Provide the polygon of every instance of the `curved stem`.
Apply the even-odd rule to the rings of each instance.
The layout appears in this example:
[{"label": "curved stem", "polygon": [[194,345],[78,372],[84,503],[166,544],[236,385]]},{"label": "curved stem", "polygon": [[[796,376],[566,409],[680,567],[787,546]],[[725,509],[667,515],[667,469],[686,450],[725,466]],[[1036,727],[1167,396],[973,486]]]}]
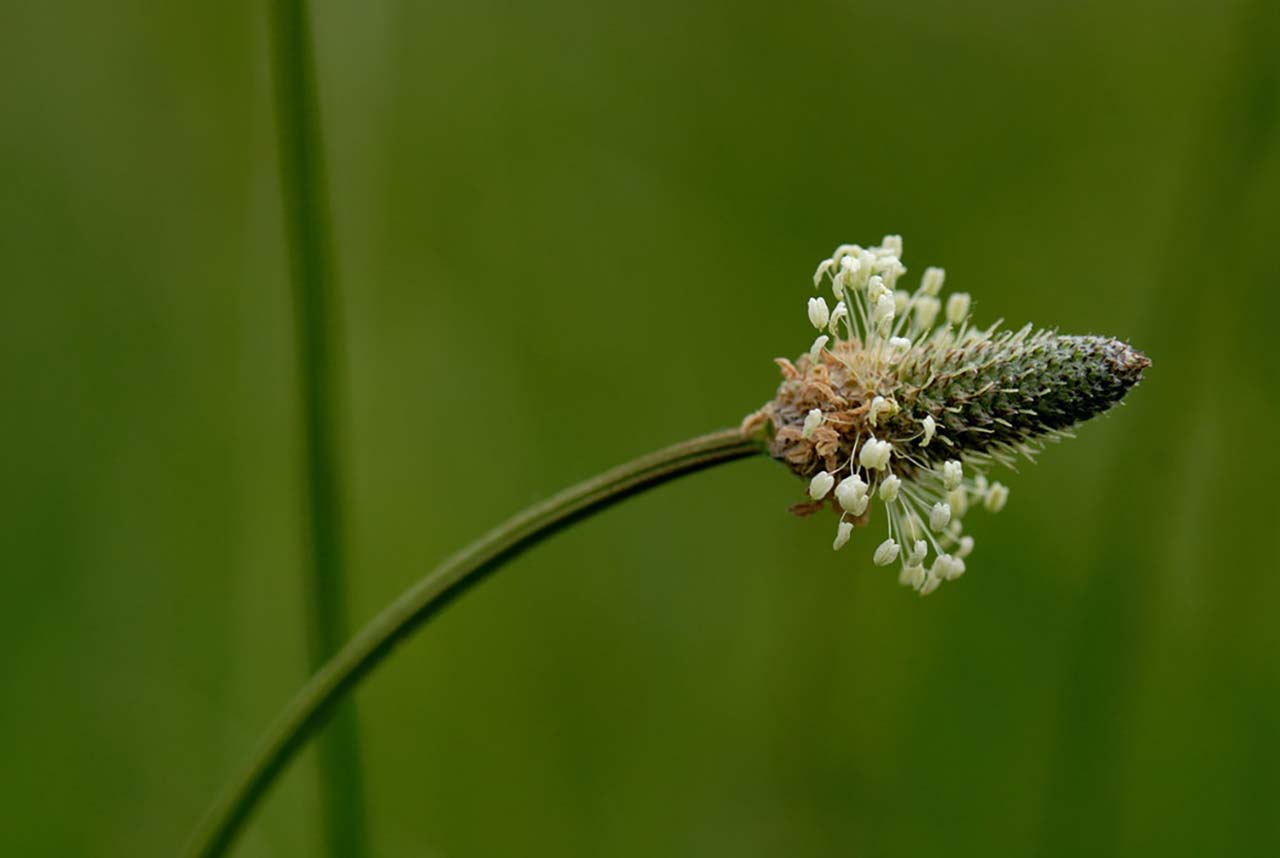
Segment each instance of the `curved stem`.
[{"label": "curved stem", "polygon": [[[306,0],[273,0],[270,6],[273,77],[276,95],[280,177],[298,329],[298,360],[301,386],[307,540],[309,567],[306,584],[310,669],[319,670],[345,640],[344,555],[338,446],[338,317],[331,257],[330,225],[324,178],[322,139]],[[358,858],[368,852],[358,731],[353,706],[338,711],[319,742],[319,787],[324,840],[329,858]]]},{"label": "curved stem", "polygon": [[522,511],[445,561],[384,609],[306,683],[270,729],[252,760],[211,808],[186,846],[185,856],[222,855],[267,789],[310,735],[331,712],[332,708],[402,641],[460,594],[516,555],[568,525],[642,491],[687,474],[763,452],[762,445],[732,428],[689,440],[632,461],[576,485]]}]

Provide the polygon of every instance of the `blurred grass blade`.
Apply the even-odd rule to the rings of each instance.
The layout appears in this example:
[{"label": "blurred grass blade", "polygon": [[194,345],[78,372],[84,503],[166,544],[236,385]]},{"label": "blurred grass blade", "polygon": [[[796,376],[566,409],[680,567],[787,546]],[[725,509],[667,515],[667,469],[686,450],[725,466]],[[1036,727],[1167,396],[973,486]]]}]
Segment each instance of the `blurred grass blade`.
[{"label": "blurred grass blade", "polygon": [[[308,598],[310,662],[313,670],[323,665],[345,639],[343,522],[337,446],[338,392],[338,337],[322,144],[307,10],[304,0],[273,0],[271,7],[271,43],[276,99],[280,173],[296,313],[302,396],[309,559]],[[331,858],[351,858],[365,854],[367,839],[361,765],[354,707],[350,703],[337,711],[319,745],[321,816],[327,850]]]},{"label": "blurred grass blade", "polygon": [[759,442],[744,438],[738,429],[729,429],[686,441],[632,461],[569,488],[521,512],[457,553],[388,605],[300,690],[267,734],[250,763],[210,809],[189,842],[183,855],[205,858],[223,854],[263,795],[312,733],[347,694],[403,640],[471,586],[525,550],[569,525],[635,494],[683,475],[764,452]]}]

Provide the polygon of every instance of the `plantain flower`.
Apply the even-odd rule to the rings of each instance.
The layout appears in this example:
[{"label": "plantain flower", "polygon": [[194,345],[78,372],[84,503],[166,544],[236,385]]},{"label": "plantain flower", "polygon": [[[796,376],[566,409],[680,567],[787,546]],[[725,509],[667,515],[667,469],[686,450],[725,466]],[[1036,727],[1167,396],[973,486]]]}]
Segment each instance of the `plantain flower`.
[{"label": "plantain flower", "polygon": [[809,323],[827,331],[797,360],[777,359],[784,378],[774,399],[744,421],[744,431],[766,433],[770,454],[808,482],[810,501],[794,507],[802,515],[829,507],[839,516],[834,549],[845,545],[855,527],[878,526],[885,535],[872,553],[876,565],[902,564],[898,580],[924,595],[962,576],[975,541],[963,531],[963,518],[972,507],[998,513],[1008,500],[1008,488],[986,476],[994,466],[1012,466],[1020,457],[1032,460],[1045,443],[1071,436],[1072,427],[1111,408],[1136,384],[1151,361],[1122,341],[1101,336],[1065,336],[1051,330],[979,328],[971,323],[972,298],[966,293],[953,293],[942,303],[945,271],[928,267],[914,292],[899,287],[903,274],[901,237],[888,235],[877,247],[843,245],[814,272],[815,287],[827,284],[836,303],[830,314],[822,296],[808,301]]}]

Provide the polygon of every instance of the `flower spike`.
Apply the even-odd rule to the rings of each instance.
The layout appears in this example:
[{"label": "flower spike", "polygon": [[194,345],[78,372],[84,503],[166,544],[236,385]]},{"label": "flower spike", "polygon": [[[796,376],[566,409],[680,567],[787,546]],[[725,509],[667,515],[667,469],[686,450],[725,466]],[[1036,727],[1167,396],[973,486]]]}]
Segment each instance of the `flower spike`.
[{"label": "flower spike", "polygon": [[811,501],[796,508],[804,513],[828,504],[841,516],[834,548],[844,546],[853,531],[881,515],[889,536],[872,553],[877,565],[902,564],[899,580],[924,595],[962,576],[975,540],[963,532],[963,519],[971,508],[999,512],[1008,500],[1008,488],[987,478],[988,471],[1034,455],[1047,442],[1067,437],[1073,427],[1113,407],[1137,384],[1151,361],[1122,341],[1101,336],[1066,336],[1051,330],[976,328],[971,321],[972,300],[967,292],[941,297],[946,276],[942,268],[927,267],[915,291],[903,288],[902,237],[891,234],[877,246],[842,245],[814,272],[815,289],[828,280],[837,303],[830,311],[824,298],[809,299],[808,322],[823,333],[807,353],[792,361],[779,360],[785,377],[774,399],[744,423],[767,431],[770,454],[808,482]]}]

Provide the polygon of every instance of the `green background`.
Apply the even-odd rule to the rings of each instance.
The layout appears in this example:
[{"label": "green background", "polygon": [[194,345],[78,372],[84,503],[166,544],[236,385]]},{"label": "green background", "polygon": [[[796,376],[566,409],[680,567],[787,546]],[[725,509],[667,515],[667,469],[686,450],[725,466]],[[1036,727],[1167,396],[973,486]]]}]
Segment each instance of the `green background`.
[{"label": "green background", "polygon": [[[665,487],[556,537],[468,595],[399,651],[358,693],[375,853],[386,856],[1265,855],[1280,851],[1280,642],[1275,441],[1280,412],[1274,313],[1280,276],[1280,6],[1273,2],[683,3],[327,3],[313,10],[345,337],[346,491],[351,520],[351,617],[361,623],[446,554],[525,504],[628,457],[735,421],[772,395],[775,356],[803,352],[812,336],[802,311],[815,263],[839,243],[904,234],[907,266],[945,265],[949,287],[973,292],[976,317],[1127,337],[1155,362],[1127,404],[1015,475],[1007,511],[968,519],[979,544],[963,580],[922,601],[870,563],[870,543],[831,555],[832,522],[787,515],[802,488],[782,467],[752,459]],[[0,50],[0,850],[2,855],[170,855],[305,675],[299,403],[263,10],[255,4],[124,3],[4,3]],[[240,845],[244,856],[314,855],[319,845],[313,759],[305,755],[271,794]]]}]

